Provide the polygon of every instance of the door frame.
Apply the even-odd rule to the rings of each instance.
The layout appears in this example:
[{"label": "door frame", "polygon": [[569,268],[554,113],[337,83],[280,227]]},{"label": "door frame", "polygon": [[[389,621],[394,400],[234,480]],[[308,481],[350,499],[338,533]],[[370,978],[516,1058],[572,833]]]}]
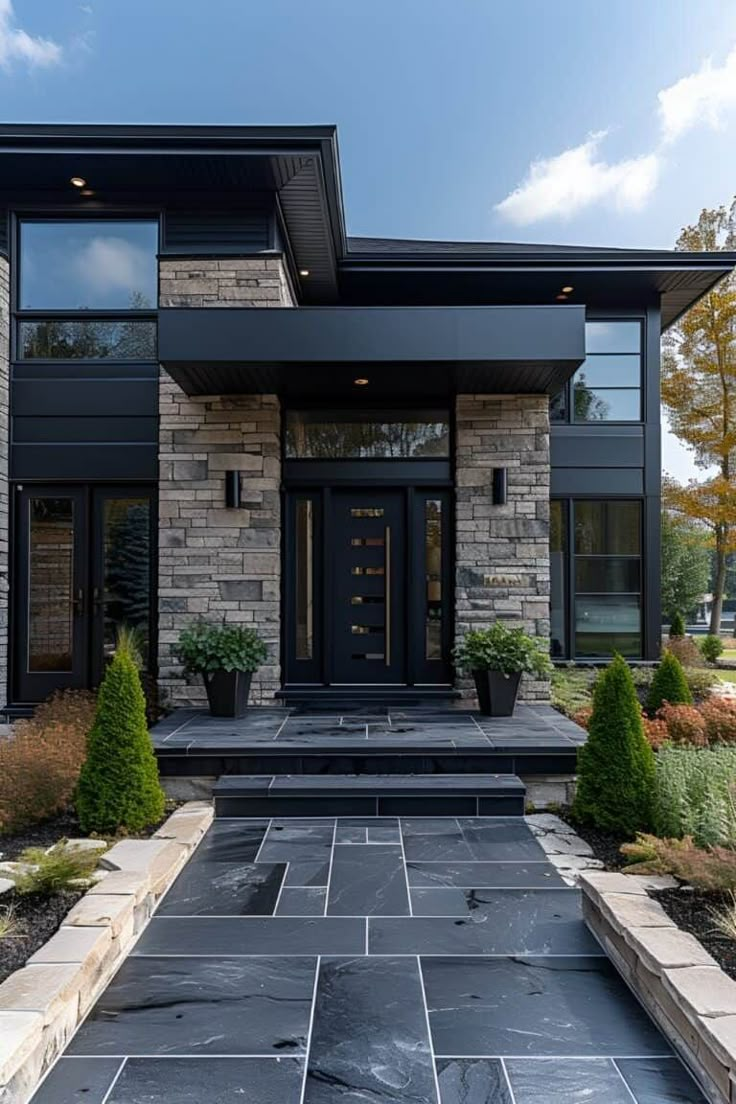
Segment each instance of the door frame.
[{"label": "door frame", "polygon": [[[453,686],[452,648],[454,636],[455,590],[455,501],[451,459],[405,460],[288,460],[284,462],[284,482],[282,496],[282,517],[284,521],[284,538],[282,542],[281,628],[282,688],[289,689],[348,688],[345,684],[332,682],[330,597],[320,581],[330,578],[332,567],[331,541],[323,537],[330,532],[332,491],[401,490],[405,492],[406,520],[406,570],[402,603],[406,628],[407,682],[399,685],[411,688],[439,689]],[[411,528],[412,512],[416,497],[434,491],[447,495],[447,519],[443,527],[443,591],[446,595],[443,641],[447,656],[447,681],[423,682],[416,657],[420,654],[418,620],[412,625],[409,614],[410,608],[419,609],[419,595],[423,573],[415,569],[412,550],[416,544],[418,519],[415,511]],[[295,669],[294,640],[294,571],[295,555],[293,502],[300,493],[318,503],[316,514],[323,523],[315,539],[315,564],[320,568],[315,573],[315,632],[319,651],[306,674],[312,676],[306,681],[291,679]],[[387,693],[397,686],[386,684]],[[356,687],[371,685],[357,683]]]},{"label": "door frame", "polygon": [[149,661],[146,672],[155,676],[157,669],[158,606],[157,600],[158,560],[158,486],[150,482],[133,483],[108,481],[97,483],[67,481],[56,483],[26,480],[10,483],[10,624],[8,628],[8,702],[14,705],[35,704],[46,697],[31,698],[20,694],[27,643],[27,623],[25,603],[28,589],[26,550],[21,547],[25,530],[24,520],[20,517],[20,504],[26,497],[72,497],[81,505],[79,548],[75,550],[78,563],[79,582],[84,591],[83,606],[77,628],[82,637],[80,659],[81,681],[72,683],[59,678],[59,687],[51,686],[47,692],[70,685],[92,688],[99,684],[104,665],[100,656],[95,656],[95,649],[102,646],[103,632],[99,623],[103,611],[93,609],[95,583],[100,579],[103,559],[101,539],[104,532],[101,506],[105,498],[146,497],[150,503],[150,540],[149,577],[150,610],[149,623]]}]

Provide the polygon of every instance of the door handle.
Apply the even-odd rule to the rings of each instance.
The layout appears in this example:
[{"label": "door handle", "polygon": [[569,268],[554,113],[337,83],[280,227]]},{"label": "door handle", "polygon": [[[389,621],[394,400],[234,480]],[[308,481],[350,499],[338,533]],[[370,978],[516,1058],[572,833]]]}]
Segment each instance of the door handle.
[{"label": "door handle", "polygon": [[76,591],[71,600],[71,604],[73,612],[76,616],[83,616],[85,611],[84,590],[80,587]]},{"label": "door handle", "polygon": [[385,551],[385,565],[384,576],[385,582],[384,586],[385,590],[385,647],[384,651],[385,659],[385,665],[389,668],[391,661],[391,531],[390,526],[386,526],[384,543]]}]

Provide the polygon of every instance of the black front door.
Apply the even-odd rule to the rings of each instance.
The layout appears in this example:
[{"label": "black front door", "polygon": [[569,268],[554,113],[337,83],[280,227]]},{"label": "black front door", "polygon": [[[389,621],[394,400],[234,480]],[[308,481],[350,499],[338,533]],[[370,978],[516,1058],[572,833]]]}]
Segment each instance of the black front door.
[{"label": "black front door", "polygon": [[13,699],[19,702],[37,702],[57,689],[95,686],[100,682],[106,661],[114,651],[117,628],[123,624],[136,629],[145,662],[150,658],[152,619],[152,493],[149,488],[34,485],[15,489],[15,525],[16,531],[13,654]]},{"label": "black front door", "polygon": [[284,610],[285,680],[287,687],[324,686],[435,686],[451,684],[452,605],[451,600],[451,492],[446,489],[429,489],[421,486],[349,487],[331,485],[288,492],[285,515],[286,526]]},{"label": "black front door", "polygon": [[333,682],[337,684],[401,684],[406,682],[406,621],[404,607],[405,598],[406,554],[404,492],[387,490],[378,493],[361,491],[336,491],[332,497],[332,532],[331,537],[333,568],[332,628],[334,653]]}]

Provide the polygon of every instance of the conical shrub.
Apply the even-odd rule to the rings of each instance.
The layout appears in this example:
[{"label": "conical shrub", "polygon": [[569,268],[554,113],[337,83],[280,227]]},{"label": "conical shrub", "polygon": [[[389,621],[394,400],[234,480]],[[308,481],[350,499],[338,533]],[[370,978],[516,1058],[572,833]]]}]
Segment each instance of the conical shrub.
[{"label": "conical shrub", "polygon": [[603,830],[631,837],[637,832],[647,830],[651,822],[655,766],[653,752],[644,735],[641,712],[630,670],[622,658],[617,654],[607,669],[601,673],[595,685],[592,712],[588,728],[588,740],[578,753],[578,779],[573,811],[576,817]]},{"label": "conical shrub", "polygon": [[682,665],[677,657],[666,649],[661,661],[654,675],[647,697],[647,710],[652,717],[666,701],[671,705],[681,704],[692,704],[693,700]]},{"label": "conical shrub", "polygon": [[669,633],[670,638],[677,638],[684,637],[685,633],[685,623],[682,614],[679,612],[675,612],[672,618]]},{"label": "conical shrub", "polygon": [[164,812],[165,798],[159,782],[158,769],[146,723],[145,701],[137,667],[128,647],[124,645],[116,650],[99,690],[95,720],[87,741],[87,757],[81,772],[76,795],[76,807],[81,826],[85,832],[112,833],[122,827],[132,831],[138,831],[159,820]]}]

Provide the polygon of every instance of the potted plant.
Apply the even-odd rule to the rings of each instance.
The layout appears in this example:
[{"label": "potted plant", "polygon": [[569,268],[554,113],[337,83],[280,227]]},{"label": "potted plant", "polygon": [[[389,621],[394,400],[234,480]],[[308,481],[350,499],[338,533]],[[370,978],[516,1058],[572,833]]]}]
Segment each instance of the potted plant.
[{"label": "potted plant", "polygon": [[481,713],[491,716],[509,716],[513,714],[522,672],[527,672],[541,677],[550,671],[551,664],[543,643],[529,635],[520,628],[509,628],[497,620],[490,628],[475,630],[468,633],[456,647],[455,653],[456,664],[474,677]]},{"label": "potted plant", "polygon": [[203,676],[211,714],[215,716],[234,717],[242,716],[246,710],[252,675],[267,657],[267,648],[257,631],[247,626],[199,622],[182,631],[178,640],[177,653],[188,673],[198,673]]}]

